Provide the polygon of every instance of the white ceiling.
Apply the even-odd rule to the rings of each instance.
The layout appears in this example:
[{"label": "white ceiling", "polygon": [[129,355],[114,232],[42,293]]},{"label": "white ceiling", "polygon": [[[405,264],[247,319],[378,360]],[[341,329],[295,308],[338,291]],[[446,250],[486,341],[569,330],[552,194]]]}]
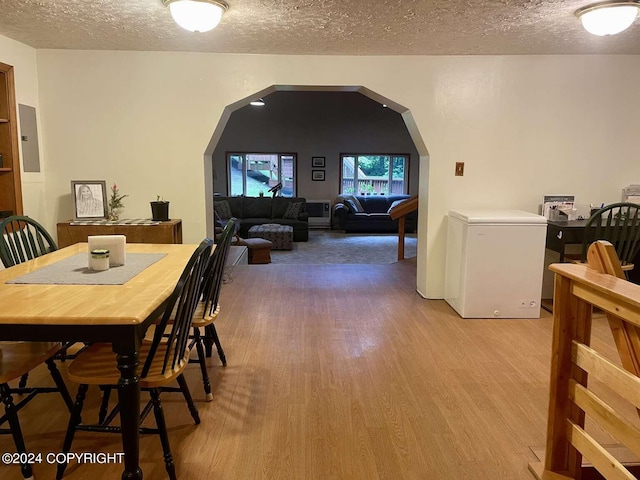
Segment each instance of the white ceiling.
[{"label": "white ceiling", "polygon": [[339,55],[556,54],[640,54],[640,17],[627,32],[611,37],[596,37],[584,31],[573,12],[590,1],[533,0],[227,0],[229,7],[218,28],[204,34],[187,32],[176,25],[161,0],[0,0],[0,34],[39,49],[127,50],[270,54]]}]

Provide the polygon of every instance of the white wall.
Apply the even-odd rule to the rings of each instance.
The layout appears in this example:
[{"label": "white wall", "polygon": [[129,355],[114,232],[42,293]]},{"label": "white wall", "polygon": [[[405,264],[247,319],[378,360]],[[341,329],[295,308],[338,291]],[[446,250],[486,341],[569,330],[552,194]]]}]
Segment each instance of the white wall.
[{"label": "white wall", "polygon": [[[256,56],[149,52],[41,51],[37,52],[46,166],[49,228],[71,216],[70,179],[101,179],[118,182],[122,192],[132,195],[125,200],[127,217],[149,216],[148,202],[160,194],[171,201],[171,216],[183,218],[185,242],[197,242],[205,235],[204,152],[225,106],[272,85],[362,85],[409,108],[430,154],[430,165],[421,165],[421,203],[418,260],[418,291],[430,298],[442,298],[446,241],[446,213],[453,207],[515,208],[536,212],[543,193],[574,193],[580,203],[618,201],[621,187],[640,181],[636,130],[640,108],[640,91],[632,87],[640,77],[640,56],[394,57]],[[454,163],[466,162],[465,177],[454,177]]]}]

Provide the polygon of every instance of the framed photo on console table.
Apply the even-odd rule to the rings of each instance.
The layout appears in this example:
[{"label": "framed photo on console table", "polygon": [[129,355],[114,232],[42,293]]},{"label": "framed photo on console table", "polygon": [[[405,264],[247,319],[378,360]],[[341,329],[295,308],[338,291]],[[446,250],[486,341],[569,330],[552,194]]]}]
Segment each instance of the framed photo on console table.
[{"label": "framed photo on console table", "polygon": [[312,167],[315,168],[325,168],[325,157],[312,157]]},{"label": "framed photo on console table", "polygon": [[103,220],[108,218],[107,205],[106,181],[88,180],[90,181],[81,181],[73,180],[71,183],[72,194],[74,205],[74,220]]},{"label": "framed photo on console table", "polygon": [[312,170],[312,180],[315,181],[325,181],[325,171],[323,170]]}]

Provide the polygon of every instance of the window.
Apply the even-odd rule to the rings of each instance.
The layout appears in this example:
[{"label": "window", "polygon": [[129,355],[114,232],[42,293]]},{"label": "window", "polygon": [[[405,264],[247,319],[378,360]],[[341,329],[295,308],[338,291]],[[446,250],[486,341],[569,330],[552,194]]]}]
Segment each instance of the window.
[{"label": "window", "polygon": [[378,154],[342,154],[341,159],[341,194],[366,194],[383,195],[406,194],[408,189],[408,167],[409,155],[403,154],[382,155]]},{"label": "window", "polygon": [[285,197],[292,197],[296,195],[295,181],[296,165],[296,154],[271,153],[227,153],[229,196],[257,196],[261,194],[269,196],[269,189],[281,183],[282,187],[279,194]]}]

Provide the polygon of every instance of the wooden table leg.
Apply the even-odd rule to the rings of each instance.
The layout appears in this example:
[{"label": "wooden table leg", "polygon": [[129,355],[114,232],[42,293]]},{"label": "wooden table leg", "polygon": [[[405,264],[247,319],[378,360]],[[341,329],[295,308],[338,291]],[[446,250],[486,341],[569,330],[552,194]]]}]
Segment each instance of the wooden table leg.
[{"label": "wooden table leg", "polygon": [[138,354],[136,350],[125,352],[116,352],[118,368],[121,376],[118,382],[118,393],[120,409],[121,432],[124,457],[124,471],[122,475],[122,480],[142,480],[143,474],[139,464],[139,425],[140,403],[140,385],[136,370],[138,365]]}]

